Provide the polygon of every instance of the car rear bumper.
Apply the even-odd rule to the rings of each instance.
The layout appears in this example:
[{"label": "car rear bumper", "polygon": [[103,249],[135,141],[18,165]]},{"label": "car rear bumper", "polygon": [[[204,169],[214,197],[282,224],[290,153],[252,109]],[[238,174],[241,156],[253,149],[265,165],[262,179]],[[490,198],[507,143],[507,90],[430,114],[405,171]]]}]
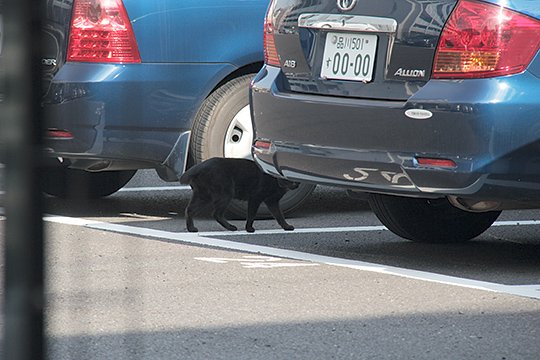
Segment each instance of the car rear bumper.
[{"label": "car rear bumper", "polygon": [[[78,63],[66,63],[55,76],[43,100],[43,107],[46,120],[44,126],[46,151],[52,157],[60,157],[71,160],[74,167],[85,168],[95,171],[106,168],[107,164],[118,164],[122,167],[142,168],[163,166],[183,169],[183,155],[187,150],[191,122],[201,102],[224,75],[234,69],[230,64],[147,64],[121,65]],[[61,131],[64,136],[58,137],[52,131]]]},{"label": "car rear bumper", "polygon": [[[295,180],[340,186],[361,191],[428,197],[451,195],[475,199],[496,199],[521,202],[540,201],[540,106],[536,93],[540,86],[540,79],[528,73],[502,78],[460,81],[430,81],[406,101],[381,101],[300,94],[286,91],[280,69],[266,66],[257,76],[251,90],[253,118],[257,139],[269,140],[273,144],[269,150],[255,150],[255,158],[266,170]],[[443,159],[453,161],[456,165],[448,168],[420,165],[418,158]],[[409,118],[404,112],[411,109],[427,110],[433,115],[427,119]]]}]

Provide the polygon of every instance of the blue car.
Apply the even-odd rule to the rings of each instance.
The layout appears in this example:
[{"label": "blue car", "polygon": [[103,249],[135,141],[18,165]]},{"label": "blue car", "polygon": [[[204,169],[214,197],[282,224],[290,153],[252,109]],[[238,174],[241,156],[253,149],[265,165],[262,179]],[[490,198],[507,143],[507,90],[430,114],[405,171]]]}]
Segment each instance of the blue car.
[{"label": "blue car", "polygon": [[[49,194],[61,197],[73,196],[99,197],[111,194],[123,187],[139,169],[155,169],[164,181],[176,181],[186,168],[213,156],[250,157],[253,137],[248,94],[249,83],[263,65],[263,26],[268,0],[166,0],[154,1],[132,0],[76,0],[72,1],[47,1],[47,21],[44,28],[43,81],[44,89],[43,106],[46,117],[45,130],[46,150],[52,164],[43,181],[44,190]],[[306,186],[284,200],[284,209],[289,210],[297,206],[313,187]]]},{"label": "blue car", "polygon": [[252,84],[251,95],[254,127],[256,131],[254,150],[256,160],[267,172],[290,179],[346,188],[352,196],[367,198],[375,214],[388,229],[406,239],[421,242],[457,242],[469,240],[488,230],[503,209],[540,208],[540,2],[521,0],[380,0],[376,1],[332,0],[326,1],[272,0],[265,23],[265,65]]}]

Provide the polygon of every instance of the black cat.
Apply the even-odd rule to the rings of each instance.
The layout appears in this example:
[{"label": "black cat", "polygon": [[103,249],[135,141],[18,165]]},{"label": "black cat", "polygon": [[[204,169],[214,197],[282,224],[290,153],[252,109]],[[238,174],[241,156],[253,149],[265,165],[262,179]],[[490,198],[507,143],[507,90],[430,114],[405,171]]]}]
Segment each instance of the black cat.
[{"label": "black cat", "polygon": [[198,232],[193,222],[193,217],[209,207],[213,209],[212,215],[216,221],[228,230],[235,231],[237,227],[227,222],[224,216],[226,209],[232,199],[248,201],[247,219],[245,229],[249,232],[254,232],[253,223],[260,204],[264,202],[273,216],[284,230],[294,230],[294,227],[287,223],[279,206],[279,201],[287,191],[298,187],[298,183],[276,178],[263,172],[253,161],[247,159],[225,158],[211,158],[187,170],[180,178],[181,184],[189,184],[193,191],[192,197],[185,211],[186,223],[187,230],[191,232]]}]

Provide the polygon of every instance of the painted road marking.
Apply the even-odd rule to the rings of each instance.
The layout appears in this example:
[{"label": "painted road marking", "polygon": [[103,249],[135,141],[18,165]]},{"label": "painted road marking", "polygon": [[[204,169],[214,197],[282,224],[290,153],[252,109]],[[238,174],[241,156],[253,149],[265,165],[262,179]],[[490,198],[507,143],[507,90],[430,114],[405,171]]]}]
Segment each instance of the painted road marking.
[{"label": "painted road marking", "polygon": [[150,187],[133,187],[123,188],[118,191],[121,192],[136,192],[155,191],[162,191],[183,190],[187,190],[192,188],[189,186],[180,185],[178,186],[172,186]]},{"label": "painted road marking", "polygon": [[242,262],[246,261],[255,262],[266,262],[279,261],[283,259],[279,258],[266,256],[254,255],[248,255],[241,258],[233,258],[211,257],[198,257],[194,259],[215,263],[220,264],[225,264],[231,262]]},{"label": "painted road marking", "polygon": [[[83,226],[87,228],[124,234],[152,238],[164,241],[206,246],[250,253],[322,264],[403,277],[411,279],[482,290],[540,299],[540,284],[526,285],[508,285],[469,279],[396,267],[377,264],[354,260],[338,258],[264,246],[243,243],[218,239],[201,235],[196,233],[172,232],[97,221],[77,218],[58,216],[47,216],[43,219],[50,222],[71,225]],[[260,234],[257,232],[252,235]]]},{"label": "painted road marking", "polygon": [[218,264],[239,263],[243,268],[258,269],[268,269],[274,268],[295,267],[318,266],[321,264],[307,262],[301,262],[294,263],[281,261],[285,259],[280,258],[265,256],[254,256],[250,255],[248,256],[244,256],[241,258],[228,258],[206,257],[195,257],[196,260],[204,261]]},{"label": "painted road marking", "polygon": [[[381,231],[387,230],[387,228],[383,226],[358,226],[356,227],[342,227],[320,228],[297,228],[293,231],[285,231],[282,229],[256,230],[255,234],[262,235],[276,234],[285,235],[292,235],[302,233],[324,233],[347,232],[358,232]],[[255,233],[250,233],[246,231],[216,231],[214,232],[200,232],[199,235],[208,237],[215,236],[223,236],[246,235],[252,235]]]},{"label": "painted road marking", "polygon": [[519,220],[515,221],[498,221],[491,225],[494,226],[513,226],[532,225],[540,225],[540,220],[524,220],[522,221]]},{"label": "painted road marking", "polygon": [[[178,186],[171,186],[149,187],[132,187],[122,188],[117,192],[141,192],[162,191],[168,191],[185,190],[189,190],[192,188],[189,186],[180,185]],[[0,195],[5,195],[5,191],[1,190],[0,191]]]},{"label": "painted road marking", "polygon": [[[323,233],[346,232],[358,232],[381,231],[389,230],[384,226],[376,226],[339,227],[321,228],[306,228],[296,229],[293,231],[283,231],[282,229],[256,230],[256,234],[263,235],[279,234],[282,235],[292,235],[300,233]],[[522,221],[500,221],[496,222],[491,226],[529,226],[540,225],[540,220],[524,220]],[[213,232],[200,232],[199,235],[208,237],[217,236],[227,236],[248,235],[252,235],[254,234],[244,231],[217,231]]]}]

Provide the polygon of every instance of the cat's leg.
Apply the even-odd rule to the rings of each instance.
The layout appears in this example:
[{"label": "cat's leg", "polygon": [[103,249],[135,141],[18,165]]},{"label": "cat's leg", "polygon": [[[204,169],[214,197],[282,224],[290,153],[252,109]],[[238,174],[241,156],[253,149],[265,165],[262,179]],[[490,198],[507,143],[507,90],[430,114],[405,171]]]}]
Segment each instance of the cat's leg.
[{"label": "cat's leg", "polygon": [[255,200],[251,199],[248,201],[247,218],[246,224],[245,226],[245,230],[250,233],[256,231],[253,227],[253,223],[257,213],[259,207],[261,203],[261,201],[259,200]]},{"label": "cat's leg", "polygon": [[287,223],[281,210],[279,204],[279,200],[270,198],[271,199],[266,199],[264,202],[267,206],[269,210],[280,226],[285,230],[290,231],[294,230],[293,226]]},{"label": "cat's leg", "polygon": [[214,209],[213,216],[216,221],[221,225],[228,230],[232,231],[236,231],[237,227],[229,223],[225,218],[225,213],[229,203],[232,199],[232,197],[223,197],[220,199],[215,199],[214,204]]},{"label": "cat's leg", "polygon": [[194,191],[192,197],[185,210],[186,227],[189,232],[198,232],[198,229],[194,225],[193,217],[199,213],[201,208],[204,206],[204,200],[199,196],[197,192]]}]

